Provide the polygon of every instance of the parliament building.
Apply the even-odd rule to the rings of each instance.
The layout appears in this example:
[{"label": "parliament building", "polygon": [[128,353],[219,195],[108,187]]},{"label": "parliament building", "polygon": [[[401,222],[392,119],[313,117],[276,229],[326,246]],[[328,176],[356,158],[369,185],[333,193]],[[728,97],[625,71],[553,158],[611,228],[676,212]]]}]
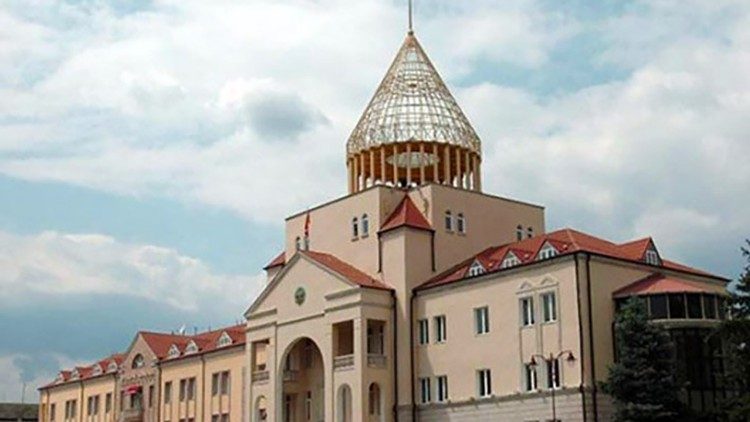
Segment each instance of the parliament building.
[{"label": "parliament building", "polygon": [[347,195],[287,217],[282,251],[266,266],[267,286],[244,313],[244,324],[192,335],[148,332],[137,332],[128,349],[92,364],[61,371],[57,379],[40,388],[40,422],[81,422],[522,421],[609,421],[613,411],[612,401],[597,388],[616,358],[612,324],[620,302],[636,296],[646,300],[651,320],[668,327],[677,345],[678,376],[687,384],[680,397],[697,411],[710,411],[722,397],[720,348],[704,338],[723,318],[727,279],[667,259],[650,236],[618,243],[569,228],[548,230],[543,206],[485,193],[482,188],[482,147],[480,139],[411,30],[346,143]]}]

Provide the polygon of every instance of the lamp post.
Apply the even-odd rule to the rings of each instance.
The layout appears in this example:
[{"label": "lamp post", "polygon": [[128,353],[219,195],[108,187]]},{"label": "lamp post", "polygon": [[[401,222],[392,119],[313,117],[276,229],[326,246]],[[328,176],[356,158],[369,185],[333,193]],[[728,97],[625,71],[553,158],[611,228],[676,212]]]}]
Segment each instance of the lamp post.
[{"label": "lamp post", "polygon": [[557,422],[556,413],[555,391],[557,387],[555,385],[555,380],[559,380],[559,375],[557,372],[557,366],[552,363],[560,359],[563,355],[567,355],[566,361],[571,362],[576,361],[572,351],[568,350],[563,350],[556,354],[551,353],[547,356],[539,354],[535,354],[531,356],[530,364],[533,368],[537,366],[536,358],[540,358],[547,364],[552,373],[548,375],[551,382],[552,418],[552,422]]}]

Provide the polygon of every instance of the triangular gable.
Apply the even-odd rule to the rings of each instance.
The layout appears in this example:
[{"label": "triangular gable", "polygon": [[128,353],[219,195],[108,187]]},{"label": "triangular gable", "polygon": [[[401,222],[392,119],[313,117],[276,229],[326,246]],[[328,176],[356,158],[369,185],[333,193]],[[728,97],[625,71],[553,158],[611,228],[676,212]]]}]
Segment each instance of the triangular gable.
[{"label": "triangular gable", "polygon": [[218,339],[216,347],[225,347],[230,345],[234,342],[233,341],[231,337],[225,330]]},{"label": "triangular gable", "polygon": [[467,276],[470,277],[475,277],[483,274],[487,271],[486,270],[485,266],[477,259],[476,258],[469,268],[467,272]]}]

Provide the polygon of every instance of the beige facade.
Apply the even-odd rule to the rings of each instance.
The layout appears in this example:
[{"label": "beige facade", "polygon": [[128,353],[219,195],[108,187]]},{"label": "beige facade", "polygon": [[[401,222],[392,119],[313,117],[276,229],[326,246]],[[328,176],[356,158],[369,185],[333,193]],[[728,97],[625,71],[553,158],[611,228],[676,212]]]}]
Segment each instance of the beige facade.
[{"label": "beige facade", "polygon": [[[668,327],[677,342],[692,343],[722,319],[725,279],[664,259],[651,237],[619,244],[570,229],[547,231],[544,207],[482,193],[481,184],[481,149],[478,138],[411,32],[347,145],[348,195],[286,218],[283,251],[266,267],[268,284],[245,312],[246,324],[191,336],[141,332],[117,363],[115,374],[76,381],[63,373],[60,381],[42,389],[42,422],[60,421],[63,402],[73,403],[78,412],[63,422],[83,422],[83,400],[113,391],[116,397],[115,414],[102,415],[103,420],[150,422],[373,421],[605,421],[611,418],[612,404],[597,388],[616,358],[612,326],[619,305],[632,296],[648,302],[649,318]],[[715,385],[702,375],[715,357],[696,354],[688,346],[679,358],[681,376],[691,384],[682,396],[692,407],[707,412],[719,396]],[[53,404],[57,406],[56,419],[49,414]]]}]

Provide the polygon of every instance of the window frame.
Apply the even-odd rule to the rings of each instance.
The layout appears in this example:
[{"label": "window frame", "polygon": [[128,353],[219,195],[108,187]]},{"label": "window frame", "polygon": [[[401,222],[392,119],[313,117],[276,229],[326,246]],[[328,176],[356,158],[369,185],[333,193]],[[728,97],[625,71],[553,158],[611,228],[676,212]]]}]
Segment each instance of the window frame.
[{"label": "window frame", "polygon": [[444,226],[446,231],[449,232],[454,232],[453,216],[451,211],[450,210],[446,210],[444,214]]},{"label": "window frame", "polygon": [[429,344],[429,320],[425,318],[418,320],[418,344],[423,346]]},{"label": "window frame", "polygon": [[535,319],[534,298],[530,295],[519,298],[520,324],[522,328],[529,327],[533,327],[536,323]]},{"label": "window frame", "polygon": [[449,399],[448,379],[447,375],[441,375],[436,377],[436,389],[437,387],[436,396],[436,403],[446,403]]},{"label": "window frame", "polygon": [[420,404],[427,404],[431,403],[432,396],[431,391],[431,380],[428,376],[419,378],[420,392]]},{"label": "window frame", "polygon": [[360,231],[360,237],[364,238],[369,236],[369,217],[367,213],[364,213],[361,218],[360,221],[361,228]]},{"label": "window frame", "polygon": [[542,305],[542,323],[552,323],[557,322],[558,318],[557,294],[553,291],[549,291],[540,294]]},{"label": "window frame", "polygon": [[445,343],[447,340],[447,320],[445,314],[433,317],[434,326],[435,330],[435,343]]},{"label": "window frame", "polygon": [[489,306],[482,306],[480,307],[474,308],[474,315],[475,335],[484,335],[489,334],[490,330],[489,313]]},{"label": "window frame", "polygon": [[465,217],[463,213],[458,213],[456,217],[456,229],[457,233],[462,234],[466,234],[466,221]]},{"label": "window frame", "polygon": [[523,365],[524,373],[524,392],[534,392],[538,390],[538,377],[537,366],[530,363],[526,363]]},{"label": "window frame", "polygon": [[492,396],[492,392],[491,371],[490,369],[485,368],[477,370],[477,394],[479,398],[487,398]]}]

